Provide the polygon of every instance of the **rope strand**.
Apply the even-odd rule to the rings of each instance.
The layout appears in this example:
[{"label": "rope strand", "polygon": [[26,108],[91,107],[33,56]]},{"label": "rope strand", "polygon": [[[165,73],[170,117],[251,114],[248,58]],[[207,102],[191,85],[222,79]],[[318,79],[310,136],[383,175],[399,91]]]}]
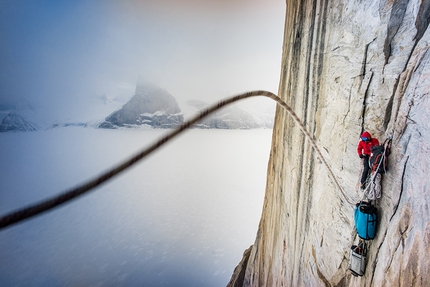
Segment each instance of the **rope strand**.
[{"label": "rope strand", "polygon": [[366,182],[366,186],[363,192],[364,192],[361,201],[364,201],[365,198],[369,198],[369,193],[371,192],[370,187],[373,181],[374,182],[376,178],[376,177],[378,174],[379,169],[383,161],[385,161],[387,149],[390,149],[391,141],[392,141],[392,137],[391,136],[387,138],[382,145],[384,147],[384,151],[378,164],[373,175],[372,174],[368,175],[368,177]]},{"label": "rope strand", "polygon": [[285,109],[288,113],[298,125],[316,151],[318,156],[327,168],[330,175],[348,203],[354,204],[348,197],[336,178],[331,168],[323,156],[317,145],[303,124],[291,108],[282,100],[274,94],[267,91],[259,90],[240,94],[219,102],[202,111],[197,115],[181,125],[181,126],[169,133],[145,149],[99,176],[77,187],[58,195],[18,210],[12,212],[0,218],[0,230],[6,227],[37,215],[59,206],[86,193],[111,179],[117,175],[135,164],[197,122],[219,109],[234,102],[247,98],[258,96],[265,96],[277,102],[281,107]]}]

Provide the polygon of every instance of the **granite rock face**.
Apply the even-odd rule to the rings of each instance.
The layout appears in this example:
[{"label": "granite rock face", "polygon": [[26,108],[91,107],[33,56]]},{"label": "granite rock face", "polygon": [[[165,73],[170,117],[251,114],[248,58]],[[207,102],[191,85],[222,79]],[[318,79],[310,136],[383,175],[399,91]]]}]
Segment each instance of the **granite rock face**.
[{"label": "granite rock face", "polygon": [[98,127],[101,128],[110,128],[129,127],[145,125],[155,128],[175,128],[183,122],[183,116],[175,98],[166,91],[152,84],[139,82],[137,85],[135,94],[120,110],[116,111],[107,117]]},{"label": "granite rock face", "polygon": [[[289,104],[302,120],[322,151],[344,191],[345,196],[336,186],[311,146],[286,112],[280,109],[276,112],[263,212],[257,236],[249,257],[238,270],[246,269],[244,277],[234,274],[229,286],[430,286],[429,259],[430,245],[429,174],[430,158],[430,50],[430,1],[407,0],[381,1],[329,1],[288,1],[286,7],[286,17],[279,96]],[[366,271],[363,277],[354,277],[348,269],[350,247],[358,241],[354,226],[353,206],[363,195],[358,187],[360,164],[356,149],[360,133],[365,130],[381,140],[393,135],[392,152],[389,158],[388,173],[382,177],[382,197],[375,201],[379,218],[376,238],[369,242]]]}]

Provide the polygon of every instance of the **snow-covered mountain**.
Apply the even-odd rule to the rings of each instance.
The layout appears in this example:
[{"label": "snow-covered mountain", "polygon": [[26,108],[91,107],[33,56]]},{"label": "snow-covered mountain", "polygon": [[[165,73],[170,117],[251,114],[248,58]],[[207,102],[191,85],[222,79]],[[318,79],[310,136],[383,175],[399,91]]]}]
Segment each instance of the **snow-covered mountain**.
[{"label": "snow-covered mountain", "polygon": [[[198,100],[191,100],[179,103],[171,94],[156,85],[140,81],[136,86],[136,91],[134,97],[118,97],[102,95],[97,97],[77,98],[66,99],[67,102],[47,103],[43,104],[38,102],[34,105],[26,100],[20,100],[14,107],[10,105],[0,105],[0,132],[19,131],[33,131],[72,126],[81,126],[97,128],[174,128],[206,108],[208,103]],[[193,126],[193,128],[212,129],[242,129],[273,128],[274,108],[264,108],[266,105],[251,105],[246,107],[241,103],[237,105],[230,105],[216,112]]]},{"label": "snow-covered mountain", "polygon": [[183,116],[176,100],[172,95],[165,90],[155,85],[143,82],[139,82],[136,87],[135,95],[120,109],[109,115],[103,122],[98,125],[98,128],[112,128],[131,127],[146,126],[156,128],[175,128],[183,122]]},{"label": "snow-covered mountain", "polygon": [[27,100],[22,99],[17,103],[16,107],[5,116],[2,120],[0,126],[0,132],[15,131],[34,131],[47,128],[48,125],[46,123],[40,115]]},{"label": "snow-covered mountain", "polygon": [[12,132],[35,131],[61,127],[76,126],[96,126],[102,121],[106,115],[118,109],[125,101],[122,99],[110,98],[104,96],[92,97],[79,101],[74,101],[60,105],[56,104],[49,104],[42,106],[39,102],[38,108],[27,100],[21,99],[15,106],[7,105],[1,105],[0,116],[0,132]]},{"label": "snow-covered mountain", "polygon": [[[273,112],[271,115],[261,114],[257,117],[241,108],[236,105],[231,105],[225,107],[222,109],[209,116],[193,126],[194,128],[213,129],[244,129],[267,128],[273,128]],[[186,119],[188,119],[195,115],[200,111],[205,109],[208,105],[207,103],[199,100],[189,100],[183,105],[187,108],[183,108]]]}]

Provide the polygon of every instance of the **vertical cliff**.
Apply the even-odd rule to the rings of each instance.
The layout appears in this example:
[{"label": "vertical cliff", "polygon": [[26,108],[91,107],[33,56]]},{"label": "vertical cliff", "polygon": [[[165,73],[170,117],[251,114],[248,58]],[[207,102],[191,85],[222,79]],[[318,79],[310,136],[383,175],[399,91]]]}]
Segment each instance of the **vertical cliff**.
[{"label": "vertical cliff", "polygon": [[[256,240],[237,269],[229,286],[430,286],[430,277],[428,273],[430,246],[429,180],[428,175],[430,163],[430,51],[430,1],[408,0],[357,1],[339,0],[316,1],[308,0],[287,0],[281,77],[278,95],[288,104],[292,106],[318,144],[346,193],[346,197],[340,192],[302,133],[282,109],[276,111],[263,212]],[[350,246],[358,241],[354,228],[352,203],[363,196],[357,186],[360,169],[360,161],[356,153],[359,134],[365,129],[382,141],[392,134],[393,143],[388,172],[382,179],[383,195],[376,202],[380,217],[376,238],[370,241],[366,274],[362,277],[354,277],[348,270]]]}]

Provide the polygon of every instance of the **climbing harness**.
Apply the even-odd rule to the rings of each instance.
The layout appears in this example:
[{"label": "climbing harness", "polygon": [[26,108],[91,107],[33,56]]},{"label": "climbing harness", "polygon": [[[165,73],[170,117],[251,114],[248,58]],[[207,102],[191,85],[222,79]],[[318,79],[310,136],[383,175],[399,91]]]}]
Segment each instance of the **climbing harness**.
[{"label": "climbing harness", "polygon": [[348,203],[353,204],[337,180],[331,168],[323,156],[316,143],[304,125],[291,108],[281,99],[276,95],[270,92],[262,90],[258,90],[237,95],[219,102],[202,111],[197,115],[181,125],[181,126],[166,135],[159,140],[140,152],[104,173],[97,177],[75,188],[48,199],[21,209],[12,212],[4,216],[0,217],[0,229],[1,229],[54,208],[86,193],[96,187],[106,182],[144,158],[157,149],[199,121],[215,111],[227,105],[242,99],[258,96],[265,96],[275,101],[292,117],[311,144],[318,156],[327,168],[330,175]]}]

